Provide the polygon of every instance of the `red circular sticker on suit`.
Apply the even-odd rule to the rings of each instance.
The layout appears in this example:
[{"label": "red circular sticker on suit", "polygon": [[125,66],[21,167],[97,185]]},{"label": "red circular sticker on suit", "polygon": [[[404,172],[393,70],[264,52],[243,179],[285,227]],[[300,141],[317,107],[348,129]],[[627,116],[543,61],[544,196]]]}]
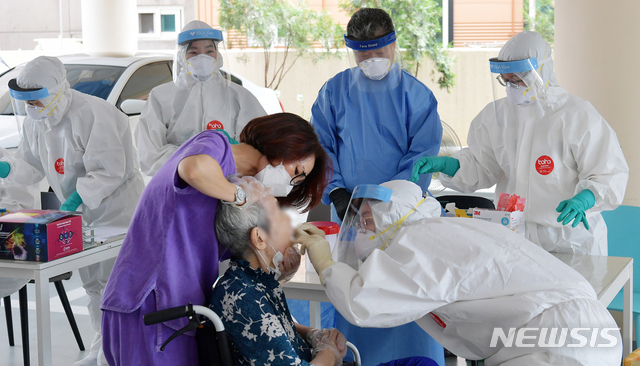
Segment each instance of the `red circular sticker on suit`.
[{"label": "red circular sticker on suit", "polygon": [[535,166],[537,172],[542,175],[546,175],[550,174],[553,171],[554,167],[554,163],[550,156],[543,155],[536,159]]},{"label": "red circular sticker on suit", "polygon": [[220,121],[214,120],[212,121],[211,121],[207,124],[206,129],[209,130],[224,129],[224,128],[223,124]]},{"label": "red circular sticker on suit", "polygon": [[64,160],[63,158],[59,158],[55,163],[55,170],[60,174],[64,174]]}]

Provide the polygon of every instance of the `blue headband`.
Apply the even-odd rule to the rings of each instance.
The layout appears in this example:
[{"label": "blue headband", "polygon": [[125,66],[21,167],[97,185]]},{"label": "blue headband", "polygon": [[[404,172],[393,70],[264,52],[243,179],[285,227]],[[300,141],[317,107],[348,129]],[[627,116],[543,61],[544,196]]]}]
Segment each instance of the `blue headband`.
[{"label": "blue headband", "polygon": [[496,58],[490,58],[490,69],[492,73],[498,73],[502,74],[522,72],[534,70],[538,68],[538,63],[536,58],[531,58],[522,60],[514,61],[500,61]]},{"label": "blue headband", "polygon": [[223,41],[223,34],[220,30],[214,29],[202,28],[200,29],[196,29],[185,31],[180,33],[178,37],[178,44],[182,44],[182,43],[194,40],[203,39],[211,39],[217,41]]},{"label": "blue headband", "polygon": [[40,89],[29,91],[24,90],[20,91],[12,89],[9,89],[11,97],[17,100],[21,100],[26,101],[43,99],[49,96],[49,92],[48,92],[47,88]]},{"label": "blue headband", "polygon": [[394,31],[389,34],[383,37],[376,39],[368,41],[357,41],[351,40],[344,34],[345,44],[346,46],[354,50],[363,51],[381,48],[386,46],[392,43],[396,40],[396,35]]},{"label": "blue headband", "polygon": [[379,185],[363,184],[355,187],[353,191],[352,198],[366,198],[375,199],[386,202],[389,202],[392,194],[392,190],[388,188]]}]

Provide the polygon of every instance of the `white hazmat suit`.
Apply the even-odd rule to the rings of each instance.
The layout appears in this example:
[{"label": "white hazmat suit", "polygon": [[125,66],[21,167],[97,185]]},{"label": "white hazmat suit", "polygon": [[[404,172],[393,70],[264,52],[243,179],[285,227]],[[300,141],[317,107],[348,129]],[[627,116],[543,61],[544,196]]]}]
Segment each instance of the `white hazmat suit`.
[{"label": "white hazmat suit", "polygon": [[[522,32],[511,39],[500,51],[498,60],[507,61],[537,58],[545,89],[538,97],[538,102],[525,106],[516,106],[505,97],[487,105],[471,123],[467,142],[468,146],[453,156],[459,160],[460,167],[453,177],[441,173],[441,182],[445,186],[465,193],[496,185],[496,202],[501,191],[526,197],[525,214],[527,238],[550,252],[607,255],[607,230],[600,211],[614,209],[622,203],[626,188],[629,170],[615,132],[590,103],[570,94],[556,83],[550,46],[536,32]],[[595,195],[595,206],[585,212],[590,227],[588,231],[582,224],[575,227],[557,222],[558,214],[555,209],[561,201],[569,199],[584,189],[590,190]],[[540,170],[540,163],[551,164],[551,173]]]},{"label": "white hazmat suit", "polygon": [[[500,225],[479,220],[460,218],[426,218],[419,214],[409,216],[391,238],[384,250],[374,249],[358,270],[344,263],[332,263],[322,271],[326,294],[337,309],[350,323],[366,327],[392,327],[414,321],[442,345],[457,355],[470,359],[485,359],[485,365],[591,365],[598,366],[619,364],[622,354],[621,337],[615,322],[607,310],[597,299],[594,290],[584,277],[538,246]],[[398,220],[422,199],[419,195],[407,203],[399,193],[411,182],[396,182],[381,184],[394,190],[389,203],[402,209],[393,218],[388,215],[388,204],[370,205],[377,235]],[[562,329],[579,333],[575,338],[568,333],[562,339]],[[558,336],[551,340],[546,334],[555,328]],[[588,341],[580,347],[568,346],[582,342],[581,335]],[[544,347],[550,341],[562,345],[558,347]],[[313,248],[307,246],[315,267]],[[595,328],[599,329],[593,338],[590,332]],[[525,338],[517,336],[524,331]]]},{"label": "white hazmat suit", "polygon": [[[5,180],[15,184],[28,185],[46,178],[59,200],[64,203],[76,190],[82,200],[83,225],[99,226],[104,225],[128,227],[136,206],[144,187],[143,180],[138,165],[128,118],[114,106],[101,99],[70,89],[64,66],[56,57],[38,57],[27,64],[17,78],[18,87],[28,89],[47,88],[49,96],[39,101],[46,106],[42,112],[45,117],[37,120],[27,117],[24,122],[23,138],[14,157],[5,157],[0,160],[7,161],[11,164],[11,171]],[[92,343],[90,355],[94,365],[101,350],[101,316],[100,304],[103,291],[115,260],[111,259],[79,270],[83,285],[90,299],[88,306],[92,324],[97,333]]]},{"label": "white hazmat suit", "polygon": [[[206,129],[224,129],[232,138],[237,139],[243,129],[250,120],[267,114],[253,94],[243,87],[224,78],[218,71],[223,64],[222,56],[218,51],[212,75],[204,81],[197,80],[190,72],[191,65],[185,55],[190,41],[201,39],[211,39],[209,35],[205,35],[200,39],[197,34],[192,37],[187,37],[187,43],[178,46],[174,62],[174,82],[165,83],[152,89],[143,110],[135,133],[140,165],[143,173],[152,176],[185,141]],[[211,30],[210,26],[200,21],[192,21],[183,28],[181,34],[200,29]]]}]

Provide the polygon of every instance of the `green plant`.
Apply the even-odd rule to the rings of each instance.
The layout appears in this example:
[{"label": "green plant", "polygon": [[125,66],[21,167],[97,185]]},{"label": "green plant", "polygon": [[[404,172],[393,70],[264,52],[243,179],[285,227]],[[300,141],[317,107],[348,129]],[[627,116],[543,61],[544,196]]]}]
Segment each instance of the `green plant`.
[{"label": "green plant", "polygon": [[529,2],[525,0],[523,9],[525,21],[524,28],[526,30],[534,30],[542,35],[543,38],[552,46],[554,42],[554,0],[536,0],[536,7],[535,18],[529,17]]},{"label": "green plant", "polygon": [[403,68],[412,74],[417,75],[421,65],[422,58],[426,55],[434,62],[436,69],[433,76],[441,88],[449,91],[455,84],[455,76],[451,70],[454,59],[450,56],[442,46],[438,38],[442,28],[440,21],[442,14],[441,8],[436,0],[343,0],[339,6],[350,15],[360,8],[365,7],[379,8],[388,12],[393,20],[396,31],[398,44],[402,50]]},{"label": "green plant", "polygon": [[323,47],[325,52],[318,57],[326,56],[337,50],[342,44],[342,30],[328,14],[310,10],[303,0],[293,3],[288,0],[221,0],[220,16],[219,21],[222,28],[226,30],[233,29],[246,33],[254,46],[263,48],[265,65],[264,82],[265,87],[277,89],[288,72],[298,59],[306,54],[310,54],[314,42],[319,42]]}]

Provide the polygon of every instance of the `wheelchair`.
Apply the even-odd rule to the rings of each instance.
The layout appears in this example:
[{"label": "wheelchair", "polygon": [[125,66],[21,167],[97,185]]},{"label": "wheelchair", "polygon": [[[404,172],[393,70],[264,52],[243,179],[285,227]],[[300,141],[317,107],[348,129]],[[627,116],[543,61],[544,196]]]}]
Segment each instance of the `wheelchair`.
[{"label": "wheelchair", "polygon": [[[190,321],[187,325],[170,336],[162,345],[160,350],[163,351],[167,344],[177,337],[187,332],[195,330],[196,336],[199,359],[199,366],[234,366],[231,348],[231,342],[225,330],[223,323],[217,314],[207,307],[189,304],[188,305],[171,308],[147,314],[143,317],[145,325],[151,325],[185,317]],[[347,342],[347,348],[352,352],[354,361],[347,363],[343,363],[343,366],[361,366],[361,360],[360,355],[356,347],[352,343]],[[213,327],[203,326],[207,319],[213,323]],[[214,343],[217,347],[211,347]]]}]

